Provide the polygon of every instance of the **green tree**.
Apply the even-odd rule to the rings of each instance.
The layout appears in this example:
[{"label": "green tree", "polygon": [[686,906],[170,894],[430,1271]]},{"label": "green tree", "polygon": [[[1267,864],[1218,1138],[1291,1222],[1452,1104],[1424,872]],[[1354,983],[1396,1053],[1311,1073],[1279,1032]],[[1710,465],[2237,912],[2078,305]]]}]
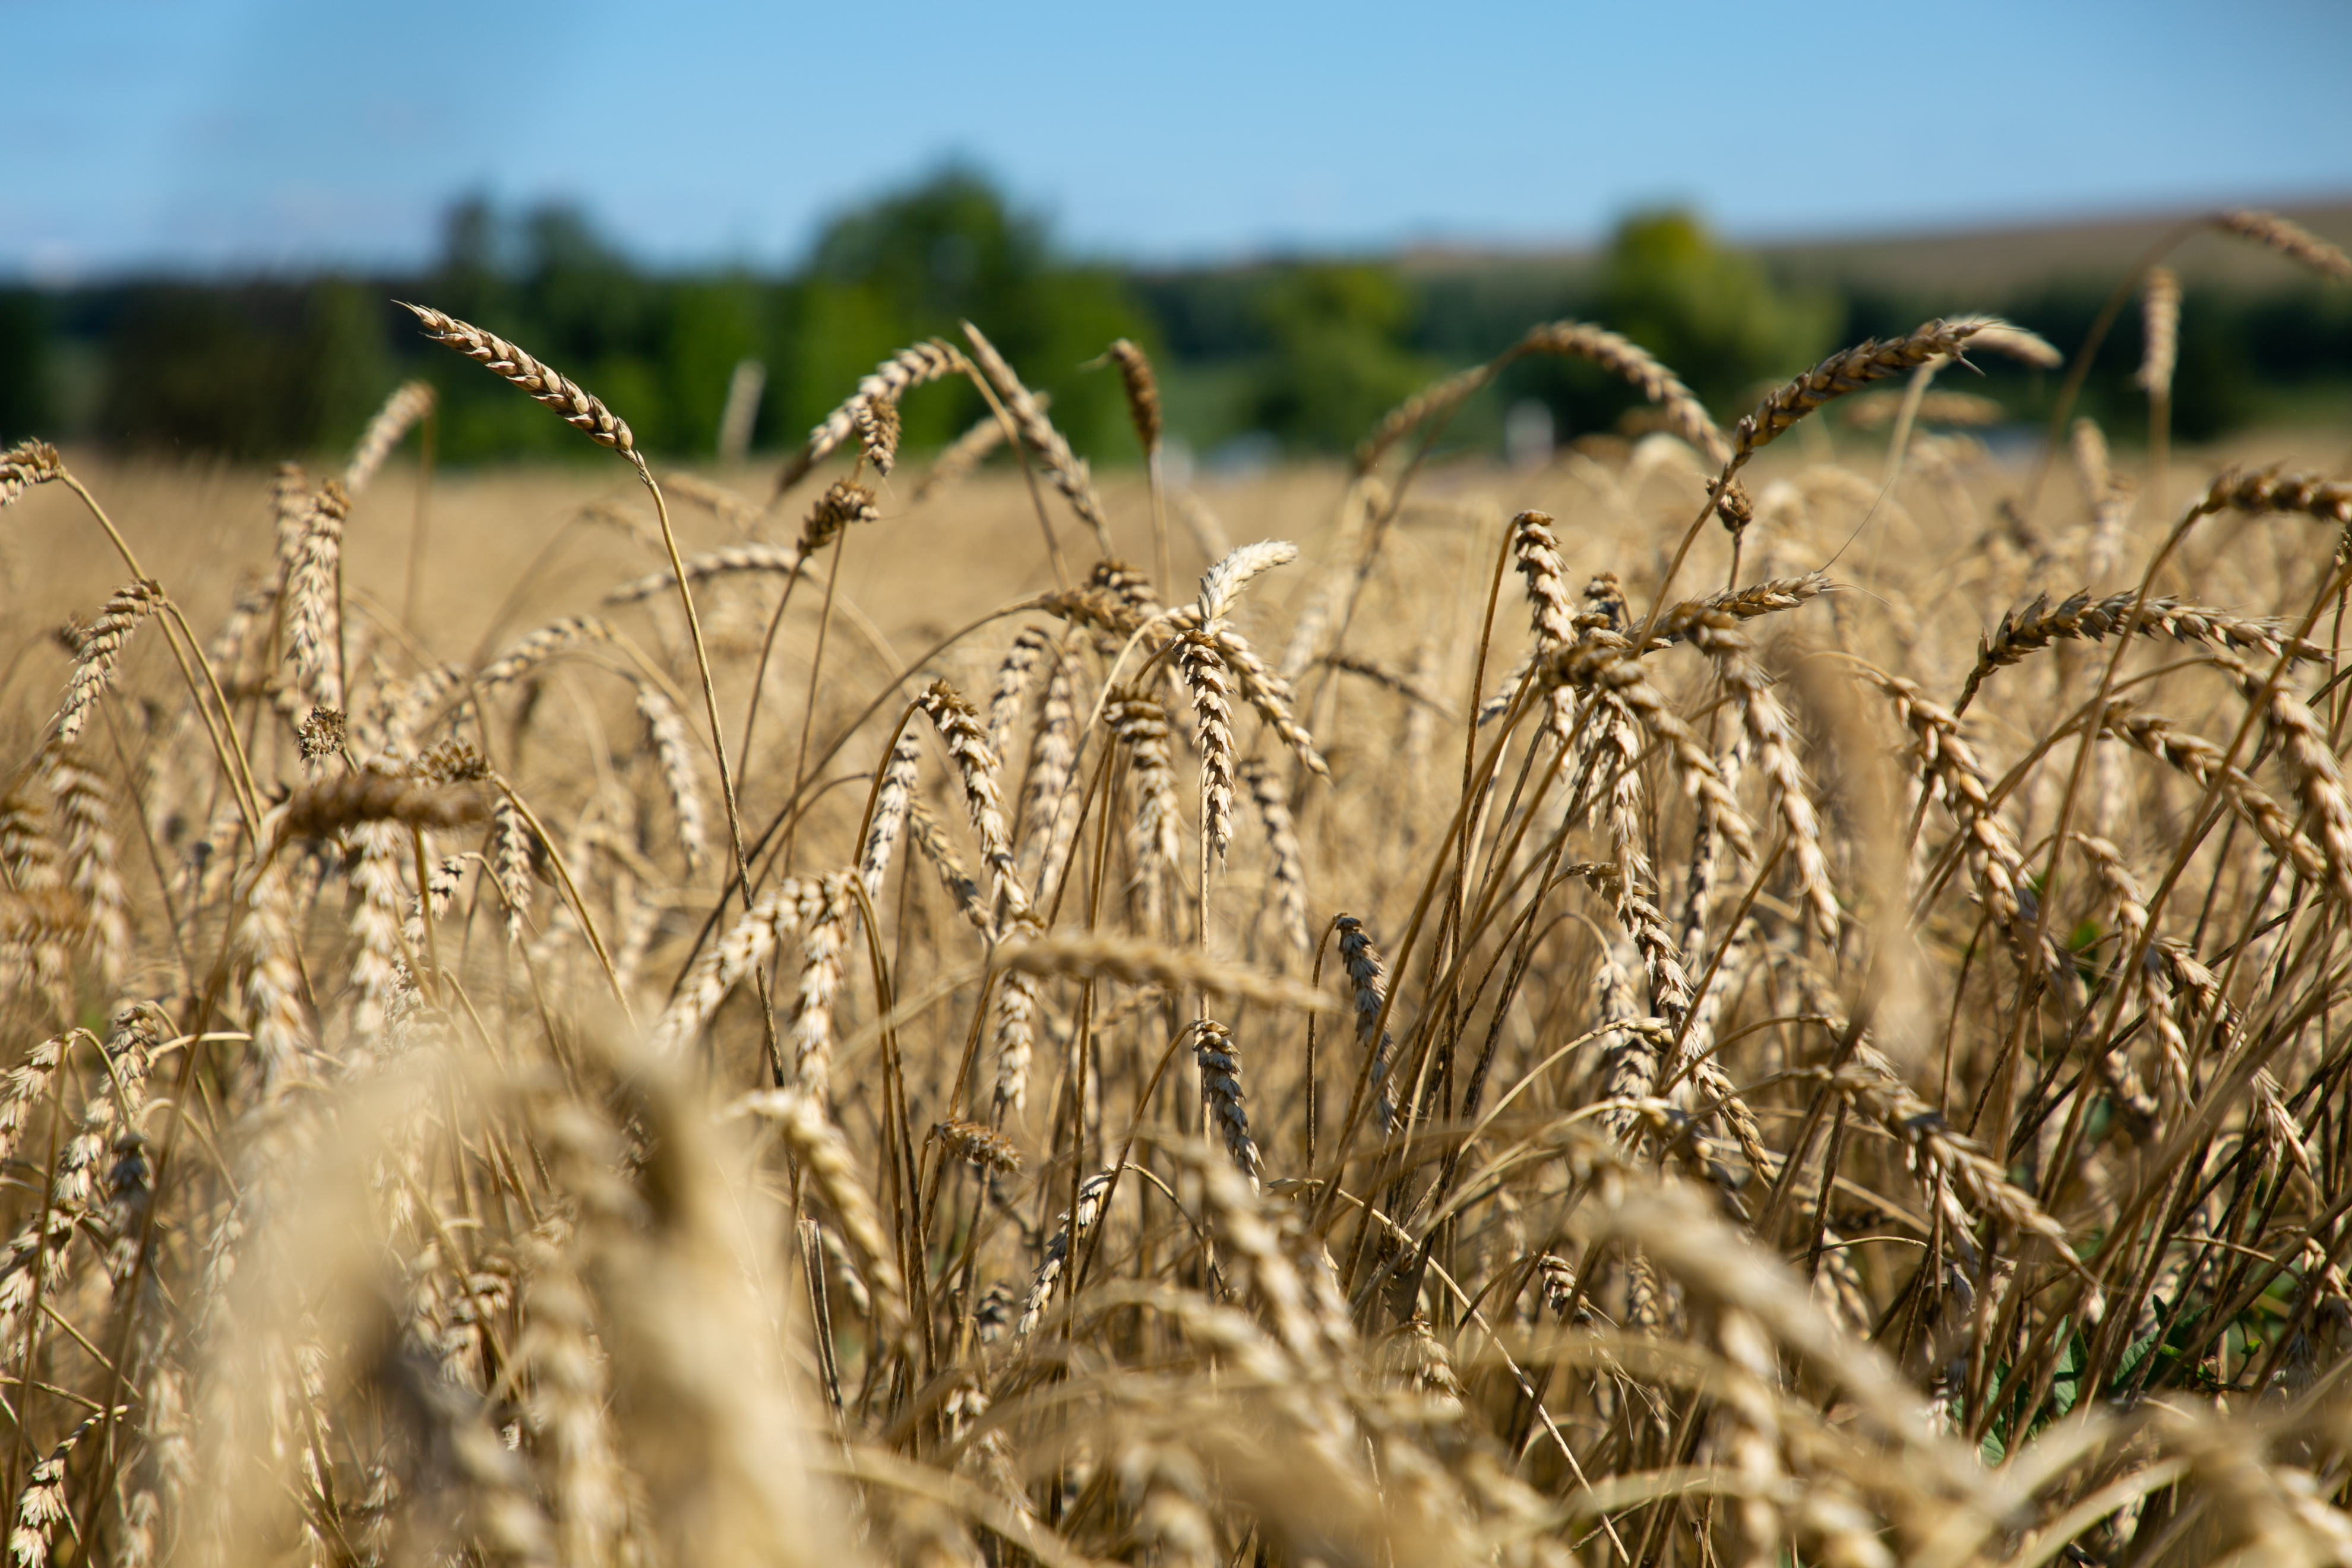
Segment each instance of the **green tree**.
[{"label": "green tree", "polygon": [[1295,447],[1345,450],[1361,438],[1386,411],[1428,379],[1428,366],[1401,345],[1412,313],[1412,300],[1392,270],[1363,264],[1313,264],[1284,268],[1267,282],[1255,301],[1255,316],[1271,344],[1271,354],[1247,406],[1255,425]]},{"label": "green tree", "polygon": [[51,384],[49,307],[43,294],[28,289],[0,290],[0,447],[35,434],[47,434],[46,427],[56,416]]},{"label": "green tree", "polygon": [[1836,314],[1833,301],[1777,289],[1758,258],[1721,248],[1695,215],[1678,210],[1638,214],[1619,226],[1603,270],[1600,309],[1606,323],[1639,342],[1676,372],[1709,405],[1723,413],[1745,402],[1763,381],[1785,377],[1826,349]]},{"label": "green tree", "polygon": [[[788,309],[776,405],[785,438],[793,438],[847,395],[878,359],[927,335],[955,336],[965,319],[980,326],[1031,385],[1054,394],[1053,417],[1081,452],[1097,457],[1130,454],[1118,437],[1125,422],[1117,384],[1108,374],[1081,374],[1079,367],[1119,335],[1151,344],[1151,333],[1116,271],[1058,259],[1041,219],[1013,211],[990,180],[969,169],[950,165],[914,185],[836,217],[824,229]],[[918,447],[941,444],[982,413],[985,405],[967,388],[914,393],[903,405],[906,445]]]}]

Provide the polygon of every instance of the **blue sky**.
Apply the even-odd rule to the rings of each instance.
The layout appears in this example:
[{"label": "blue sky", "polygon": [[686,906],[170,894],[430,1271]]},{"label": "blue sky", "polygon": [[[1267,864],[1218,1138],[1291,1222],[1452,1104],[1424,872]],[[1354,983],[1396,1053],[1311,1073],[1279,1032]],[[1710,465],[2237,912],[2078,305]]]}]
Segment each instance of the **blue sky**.
[{"label": "blue sky", "polygon": [[634,252],[660,262],[789,261],[828,212],[954,156],[992,170],[1078,249],[1155,260],[1424,241],[1531,244],[1588,240],[1631,206],[1688,201],[1734,236],[1865,233],[2239,201],[2352,195],[2352,5],[2342,1],[1804,3],[1422,5],[1189,0],[1180,5],[758,5],[733,0],[406,1],[395,6],[291,0],[0,0],[8,61],[0,92],[0,273],[59,278],[156,265],[195,268],[399,263],[429,254],[445,204],[467,189],[510,202],[573,198]]}]

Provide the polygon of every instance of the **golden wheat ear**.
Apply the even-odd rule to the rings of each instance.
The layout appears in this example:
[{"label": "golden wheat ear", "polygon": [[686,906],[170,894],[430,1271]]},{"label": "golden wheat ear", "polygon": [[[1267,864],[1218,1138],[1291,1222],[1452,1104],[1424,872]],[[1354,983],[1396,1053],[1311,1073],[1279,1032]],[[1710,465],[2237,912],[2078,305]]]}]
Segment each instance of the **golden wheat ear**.
[{"label": "golden wheat ear", "polygon": [[480,328],[431,308],[403,301],[394,301],[415,315],[429,337],[479,363],[554,411],[569,424],[600,444],[625,454],[635,455],[634,438],[628,425],[578,384],[538,361],[520,347]]}]

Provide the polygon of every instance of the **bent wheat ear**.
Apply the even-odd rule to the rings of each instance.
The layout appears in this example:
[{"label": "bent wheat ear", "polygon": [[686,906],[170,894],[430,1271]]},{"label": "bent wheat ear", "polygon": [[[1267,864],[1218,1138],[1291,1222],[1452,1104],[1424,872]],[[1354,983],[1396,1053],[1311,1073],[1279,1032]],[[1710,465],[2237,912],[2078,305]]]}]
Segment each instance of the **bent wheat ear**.
[{"label": "bent wheat ear", "polygon": [[598,399],[572,381],[539,362],[517,345],[473,325],[427,307],[395,300],[417,317],[429,337],[476,361],[559,414],[564,421],[603,446],[634,456],[634,439],[628,426]]},{"label": "bent wheat ear", "polygon": [[66,471],[56,447],[44,441],[27,439],[0,455],[0,507],[5,507],[19,499],[29,488],[60,479]]},{"label": "bent wheat ear", "polygon": [[1093,486],[1087,464],[1074,454],[1066,437],[1049,421],[1034,395],[976,326],[967,321],[961,325],[972,347],[972,359],[998,394],[1024,441],[1036,453],[1051,481],[1091,531],[1103,555],[1111,553],[1107,516]]},{"label": "bent wheat ear", "polygon": [[1958,357],[1969,339],[2001,323],[1973,316],[1954,321],[1932,320],[1905,337],[1882,342],[1873,339],[1828,357],[1800,376],[1768,395],[1740,423],[1731,461],[1734,467],[1824,405],[1871,384],[1907,373],[1934,359]]},{"label": "bent wheat ear", "polygon": [[[787,574],[798,569],[803,558],[801,552],[789,546],[754,542],[686,557],[683,563],[688,582],[698,584],[718,576],[742,574]],[[675,590],[677,574],[666,569],[629,581],[605,594],[607,604],[635,603]]]},{"label": "bent wheat ear", "polygon": [[2295,512],[2340,525],[2352,524],[2352,483],[2328,480],[2318,475],[2272,468],[2252,473],[2231,470],[2216,479],[2194,510],[2206,514],[2225,510]]},{"label": "bent wheat ear", "polygon": [[1730,457],[1728,445],[1697,397],[1656,358],[1624,336],[1581,321],[1563,321],[1533,327],[1517,343],[1490,362],[1434,383],[1393,409],[1358,448],[1355,457],[1356,473],[1368,473],[1407,433],[1428,420],[1451,412],[1490,384],[1506,366],[1523,356],[1541,354],[1584,359],[1623,379],[1660,409],[1672,431],[1718,468]]},{"label": "bent wheat ear", "polygon": [[372,767],[323,780],[297,792],[264,823],[265,829],[274,826],[273,843],[297,838],[320,838],[361,823],[391,820],[411,827],[446,828],[480,821],[488,815],[488,804],[476,791],[437,787],[406,774]]},{"label": "bent wheat ear", "polygon": [[352,497],[361,494],[406,433],[434,410],[436,396],[430,384],[414,379],[404,383],[394,392],[370,423],[353,450],[341,481],[344,490]]},{"label": "bent wheat ear", "polygon": [[1314,1011],[1341,1011],[1341,1004],[1323,991],[1242,964],[1217,962],[1148,941],[1102,934],[1064,933],[1007,942],[995,955],[1002,966],[1023,973],[1091,978],[1175,990],[1198,989],[1207,994],[1277,1007]]},{"label": "bent wheat ear", "polygon": [[2287,219],[2270,212],[2241,209],[2220,213],[2208,221],[2218,231],[2258,243],[2321,275],[2345,281],[2352,281],[2352,261],[2343,251]]},{"label": "bent wheat ear", "polygon": [[779,499],[861,427],[861,419],[870,425],[875,417],[869,410],[877,404],[894,405],[910,388],[969,371],[969,361],[953,346],[936,337],[901,350],[861,380],[852,395],[813,429],[802,450],[794,455],[779,476],[774,493]]},{"label": "bent wheat ear", "polygon": [[142,579],[115,591],[82,639],[65,697],[56,719],[56,738],[60,745],[75,741],[87,721],[89,712],[111,681],[124,645],[138,624],[161,605],[163,596],[160,584],[151,579]]},{"label": "bent wheat ear", "polygon": [[1285,541],[1262,541],[1237,548],[1205,572],[1200,582],[1197,602],[1201,626],[1213,631],[1231,611],[1243,588],[1258,574],[1297,559],[1298,546]]}]

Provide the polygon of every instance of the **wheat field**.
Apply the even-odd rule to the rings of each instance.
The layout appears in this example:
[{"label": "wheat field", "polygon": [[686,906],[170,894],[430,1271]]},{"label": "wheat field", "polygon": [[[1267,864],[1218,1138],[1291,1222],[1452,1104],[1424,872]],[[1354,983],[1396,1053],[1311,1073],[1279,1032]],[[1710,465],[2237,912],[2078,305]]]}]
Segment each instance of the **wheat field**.
[{"label": "wheat field", "polygon": [[[0,1374],[12,1563],[339,1563],[1958,1564],[2352,1563],[2352,1115],[2344,1089],[2352,837],[2338,668],[2352,568],[2352,488],[2325,432],[2176,452],[2166,439],[2177,291],[2158,268],[2116,294],[2147,314],[2147,437],[2059,418],[2047,450],[1990,451],[1966,367],[1991,355],[2080,374],[2083,348],[1963,316],[1824,360],[1726,429],[1637,344],[1565,321],[1405,404],[1346,462],[1193,488],[1162,483],[1152,367],[1114,345],[1149,468],[1094,475],[977,325],[886,362],[785,466],[689,474],[648,462],[618,411],[483,325],[413,306],[422,328],[610,450],[595,466],[434,475],[407,454],[430,390],[404,387],[340,471],[198,469],[20,446],[0,458],[5,733]],[[1585,358],[1641,392],[1653,426],[1517,470],[1444,456],[1449,414],[1520,355]],[[979,388],[992,416],[944,453],[899,457],[898,405],[950,379]],[[2215,226],[2333,277],[2352,265],[2279,219],[2234,213]]]}]

